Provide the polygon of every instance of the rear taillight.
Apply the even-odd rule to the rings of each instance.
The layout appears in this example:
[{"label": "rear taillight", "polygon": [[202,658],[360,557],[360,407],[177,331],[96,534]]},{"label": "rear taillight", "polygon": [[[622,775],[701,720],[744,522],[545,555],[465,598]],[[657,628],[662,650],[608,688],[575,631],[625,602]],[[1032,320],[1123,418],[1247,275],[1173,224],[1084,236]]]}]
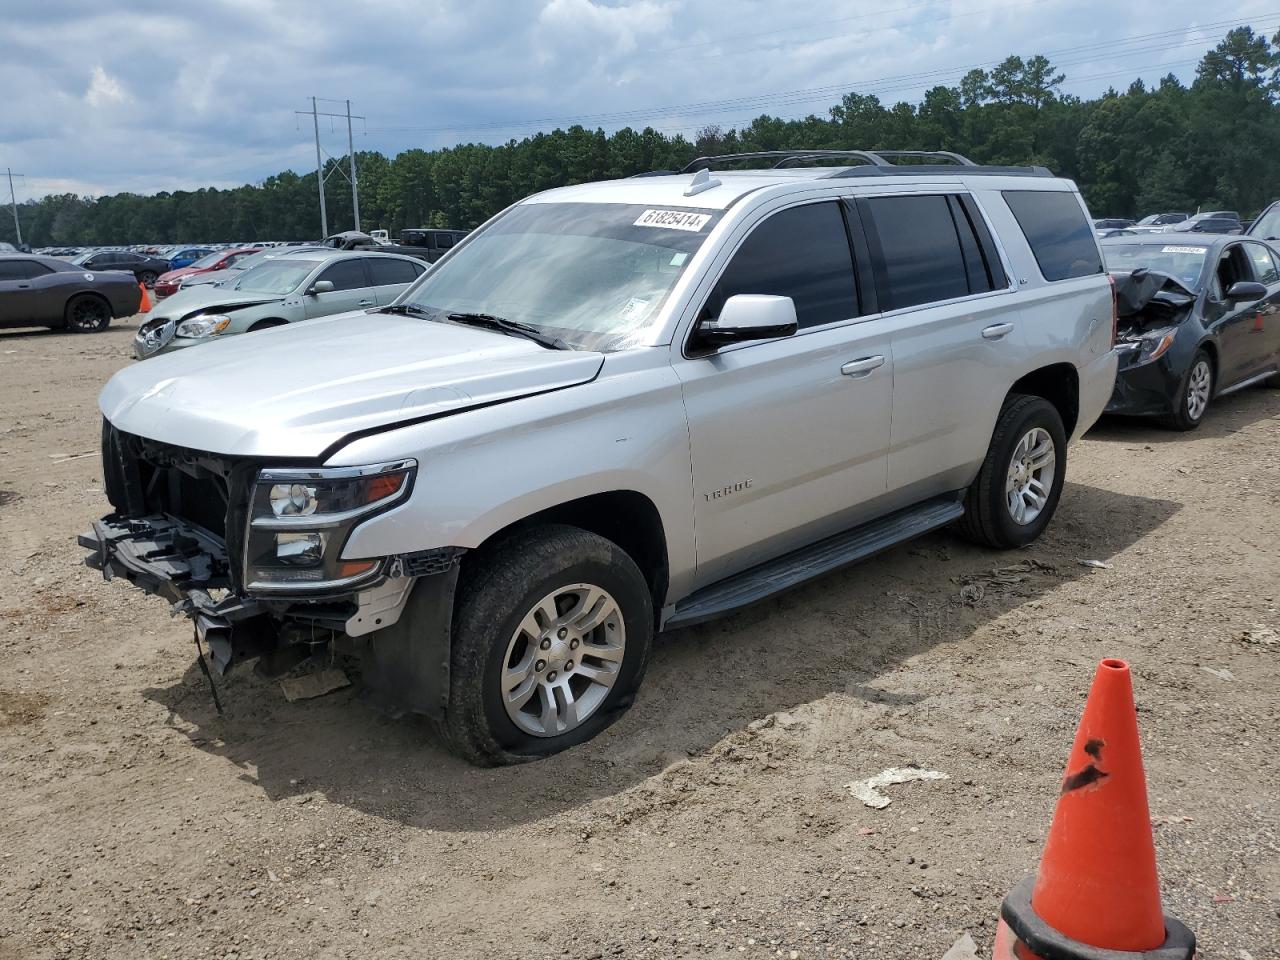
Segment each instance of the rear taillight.
[{"label": "rear taillight", "polygon": [[1115,278],[1108,273],[1108,279],[1110,284],[1112,308],[1112,323],[1111,346],[1114,347],[1118,339],[1118,298]]}]

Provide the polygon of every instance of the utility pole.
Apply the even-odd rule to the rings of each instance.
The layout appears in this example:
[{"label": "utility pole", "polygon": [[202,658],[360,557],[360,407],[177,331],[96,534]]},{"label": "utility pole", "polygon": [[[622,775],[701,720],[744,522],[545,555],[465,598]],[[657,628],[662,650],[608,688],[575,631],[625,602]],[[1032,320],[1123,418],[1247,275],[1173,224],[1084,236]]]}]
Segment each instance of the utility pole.
[{"label": "utility pole", "polygon": [[320,145],[316,99],[313,95],[312,100],[312,112],[315,137],[315,145],[317,161],[317,177],[319,196],[320,213],[322,225],[321,240],[328,236],[327,219],[325,195],[325,179]]},{"label": "utility pole", "polygon": [[358,195],[358,182],[351,124],[352,117],[350,112],[351,104],[349,99],[345,101],[347,118],[350,172],[350,181],[352,192],[352,196],[354,220],[354,230],[361,231]]},{"label": "utility pole", "polygon": [[[23,243],[22,238],[13,184],[13,177],[15,176],[10,168],[6,168],[11,196],[11,206],[17,242],[17,246],[21,247]],[[20,178],[24,176],[23,174],[17,174]]]},{"label": "utility pole", "polygon": [[[328,236],[328,229],[325,194],[325,184],[328,176],[336,172],[347,178],[351,186],[355,229],[360,230],[357,170],[353,139],[352,120],[362,120],[366,117],[351,114],[351,100],[345,100],[346,109],[344,114],[318,111],[317,101],[326,99],[312,96],[312,107],[311,111],[294,111],[297,116],[311,115],[313,121],[317,166],[317,179],[323,235]],[[320,138],[318,121],[320,116],[347,120],[348,130],[349,174],[338,163],[326,173],[324,169],[324,161]]]}]

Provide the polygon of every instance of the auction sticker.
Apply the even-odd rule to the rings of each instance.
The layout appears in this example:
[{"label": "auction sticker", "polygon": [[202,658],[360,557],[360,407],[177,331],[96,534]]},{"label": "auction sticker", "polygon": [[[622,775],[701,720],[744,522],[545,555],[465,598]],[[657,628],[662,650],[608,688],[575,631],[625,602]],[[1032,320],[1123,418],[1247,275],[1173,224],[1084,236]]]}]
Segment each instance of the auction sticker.
[{"label": "auction sticker", "polygon": [[1207,247],[1183,246],[1178,246],[1169,245],[1162,247],[1161,252],[1166,253],[1201,255],[1207,252]]},{"label": "auction sticker", "polygon": [[711,218],[711,214],[698,214],[680,211],[656,209],[646,209],[634,223],[635,226],[651,227],[680,230],[690,232],[699,232]]}]

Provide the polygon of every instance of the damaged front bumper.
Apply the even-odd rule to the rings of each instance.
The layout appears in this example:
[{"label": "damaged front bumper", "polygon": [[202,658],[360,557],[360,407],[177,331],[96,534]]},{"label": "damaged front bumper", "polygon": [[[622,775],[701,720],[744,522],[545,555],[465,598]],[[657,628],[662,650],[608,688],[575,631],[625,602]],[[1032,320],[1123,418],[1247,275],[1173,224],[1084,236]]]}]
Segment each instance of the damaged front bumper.
[{"label": "damaged front bumper", "polygon": [[268,655],[293,643],[316,647],[341,639],[352,641],[350,651],[362,657],[366,685],[382,705],[394,711],[439,714],[447,703],[452,605],[460,550],[446,549],[389,558],[379,579],[356,591],[325,596],[252,596],[237,590],[225,542],[196,525],[165,513],[133,519],[115,513],[94,523],[77,541],[89,551],[85,563],[108,579],[119,577],[170,602],[170,614],[189,616],[215,670],[221,675],[243,661]]}]

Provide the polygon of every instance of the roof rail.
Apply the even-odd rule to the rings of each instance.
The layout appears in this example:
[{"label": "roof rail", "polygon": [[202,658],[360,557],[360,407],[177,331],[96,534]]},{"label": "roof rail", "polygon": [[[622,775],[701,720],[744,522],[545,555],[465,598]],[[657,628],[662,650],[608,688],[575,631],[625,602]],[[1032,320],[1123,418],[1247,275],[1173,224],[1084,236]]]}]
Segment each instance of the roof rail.
[{"label": "roof rail", "polygon": [[826,178],[849,178],[891,176],[902,176],[907,173],[915,175],[968,176],[1003,176],[1052,178],[1054,174],[1046,168],[1039,166],[995,166],[977,165],[963,166],[955,164],[872,165],[868,164],[848,167],[828,174]]},{"label": "roof rail", "polygon": [[892,161],[905,158],[940,160],[947,164],[963,167],[975,167],[974,162],[954,152],[939,151],[882,150],[872,151],[855,149],[847,150],[817,149],[795,149],[787,150],[760,151],[698,157],[684,167],[680,173],[692,173],[703,169],[712,170],[714,165],[741,161],[760,160],[774,160],[772,168],[779,169],[801,161],[842,157],[859,159],[863,165],[884,167],[897,165]]}]

